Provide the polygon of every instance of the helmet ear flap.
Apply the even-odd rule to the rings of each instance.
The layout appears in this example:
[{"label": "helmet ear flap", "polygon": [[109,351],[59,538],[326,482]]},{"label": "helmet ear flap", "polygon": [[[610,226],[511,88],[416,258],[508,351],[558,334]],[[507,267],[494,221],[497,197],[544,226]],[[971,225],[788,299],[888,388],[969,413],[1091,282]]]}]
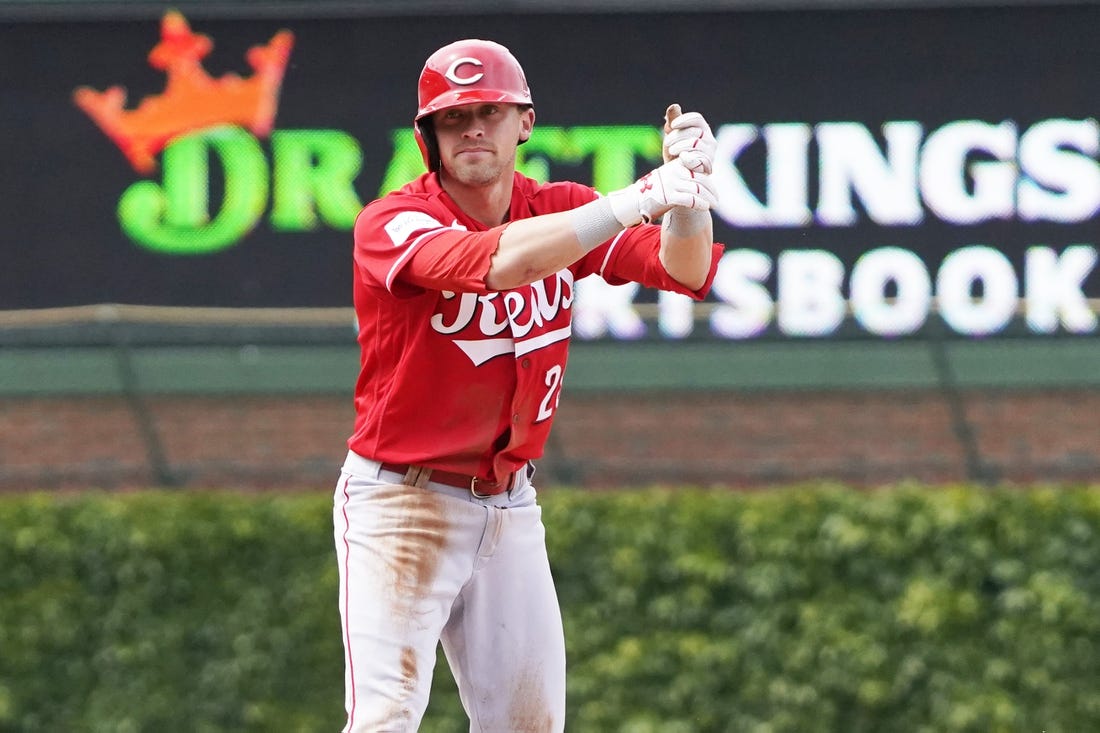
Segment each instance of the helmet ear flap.
[{"label": "helmet ear flap", "polygon": [[436,172],[442,167],[432,122],[430,116],[414,121],[414,135],[426,166],[429,172]]}]

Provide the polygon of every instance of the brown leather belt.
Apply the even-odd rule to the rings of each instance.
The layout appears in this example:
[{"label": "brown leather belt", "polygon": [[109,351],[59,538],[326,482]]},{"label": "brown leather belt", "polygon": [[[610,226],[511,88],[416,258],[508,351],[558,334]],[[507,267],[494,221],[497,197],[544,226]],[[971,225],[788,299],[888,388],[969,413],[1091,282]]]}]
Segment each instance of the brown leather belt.
[{"label": "brown leather belt", "polygon": [[[475,476],[433,469],[423,468],[418,470],[429,471],[428,481],[468,490],[476,497],[483,498],[504,493],[510,490],[515,484],[517,472],[513,472],[506,480],[494,482]],[[381,470],[407,475],[410,469],[418,468],[407,464],[398,464],[385,462],[380,465]]]}]

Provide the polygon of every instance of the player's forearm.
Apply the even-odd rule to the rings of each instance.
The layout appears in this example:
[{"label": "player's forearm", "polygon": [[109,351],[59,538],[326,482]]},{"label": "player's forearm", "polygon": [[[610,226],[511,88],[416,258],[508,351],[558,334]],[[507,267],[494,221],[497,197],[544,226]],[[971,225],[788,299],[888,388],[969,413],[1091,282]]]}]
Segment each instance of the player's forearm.
[{"label": "player's forearm", "polygon": [[600,198],[568,211],[542,215],[509,223],[501,235],[497,251],[492,258],[485,282],[489,290],[503,290],[528,284],[546,277],[574,263],[585,254],[622,231],[625,225],[617,219],[611,202],[606,198]]},{"label": "player's forearm", "polygon": [[663,222],[659,255],[661,263],[670,276],[691,290],[697,290],[704,285],[710,272],[713,238],[713,226],[710,212],[675,208],[667,214]]},{"label": "player's forearm", "polygon": [[489,290],[499,291],[514,288],[540,280],[570,265],[585,253],[570,224],[569,212],[560,212],[515,221],[507,225],[500,237],[498,248],[492,259],[484,281]]}]

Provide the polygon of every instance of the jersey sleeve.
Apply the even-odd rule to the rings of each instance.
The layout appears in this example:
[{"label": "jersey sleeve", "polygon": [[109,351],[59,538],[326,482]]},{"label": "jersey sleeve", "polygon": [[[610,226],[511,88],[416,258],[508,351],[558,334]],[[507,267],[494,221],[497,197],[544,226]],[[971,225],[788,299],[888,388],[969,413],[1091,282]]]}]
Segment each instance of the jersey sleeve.
[{"label": "jersey sleeve", "polygon": [[620,285],[630,282],[636,282],[646,287],[684,294],[696,300],[703,300],[708,293],[715,277],[720,259],[724,251],[724,244],[712,243],[711,266],[704,284],[697,290],[689,289],[667,273],[659,258],[661,226],[654,224],[634,226],[621,232],[609,242],[598,247],[577,263],[575,275],[578,279],[595,273],[611,285]]},{"label": "jersey sleeve", "polygon": [[356,220],[354,234],[356,274],[368,286],[383,288],[398,297],[410,297],[428,290],[449,290],[457,292],[486,292],[485,281],[491,258],[497,249],[502,228],[474,233],[456,223],[446,225],[447,212],[436,210],[429,201],[387,197],[365,208]]}]

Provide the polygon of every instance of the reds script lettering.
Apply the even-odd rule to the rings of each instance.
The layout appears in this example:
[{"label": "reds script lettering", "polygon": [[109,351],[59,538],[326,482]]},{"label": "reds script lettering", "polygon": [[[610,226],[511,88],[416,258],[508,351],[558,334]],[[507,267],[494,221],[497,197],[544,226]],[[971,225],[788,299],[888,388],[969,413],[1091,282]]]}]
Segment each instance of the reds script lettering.
[{"label": "reds script lettering", "polygon": [[[575,295],[573,272],[566,269],[523,288],[486,294],[443,292],[436,313],[430,318],[430,326],[439,334],[461,336],[453,341],[477,367],[492,358],[508,353],[526,354],[568,338],[571,332],[570,311]],[[501,338],[506,329],[510,329],[510,336]]]}]

